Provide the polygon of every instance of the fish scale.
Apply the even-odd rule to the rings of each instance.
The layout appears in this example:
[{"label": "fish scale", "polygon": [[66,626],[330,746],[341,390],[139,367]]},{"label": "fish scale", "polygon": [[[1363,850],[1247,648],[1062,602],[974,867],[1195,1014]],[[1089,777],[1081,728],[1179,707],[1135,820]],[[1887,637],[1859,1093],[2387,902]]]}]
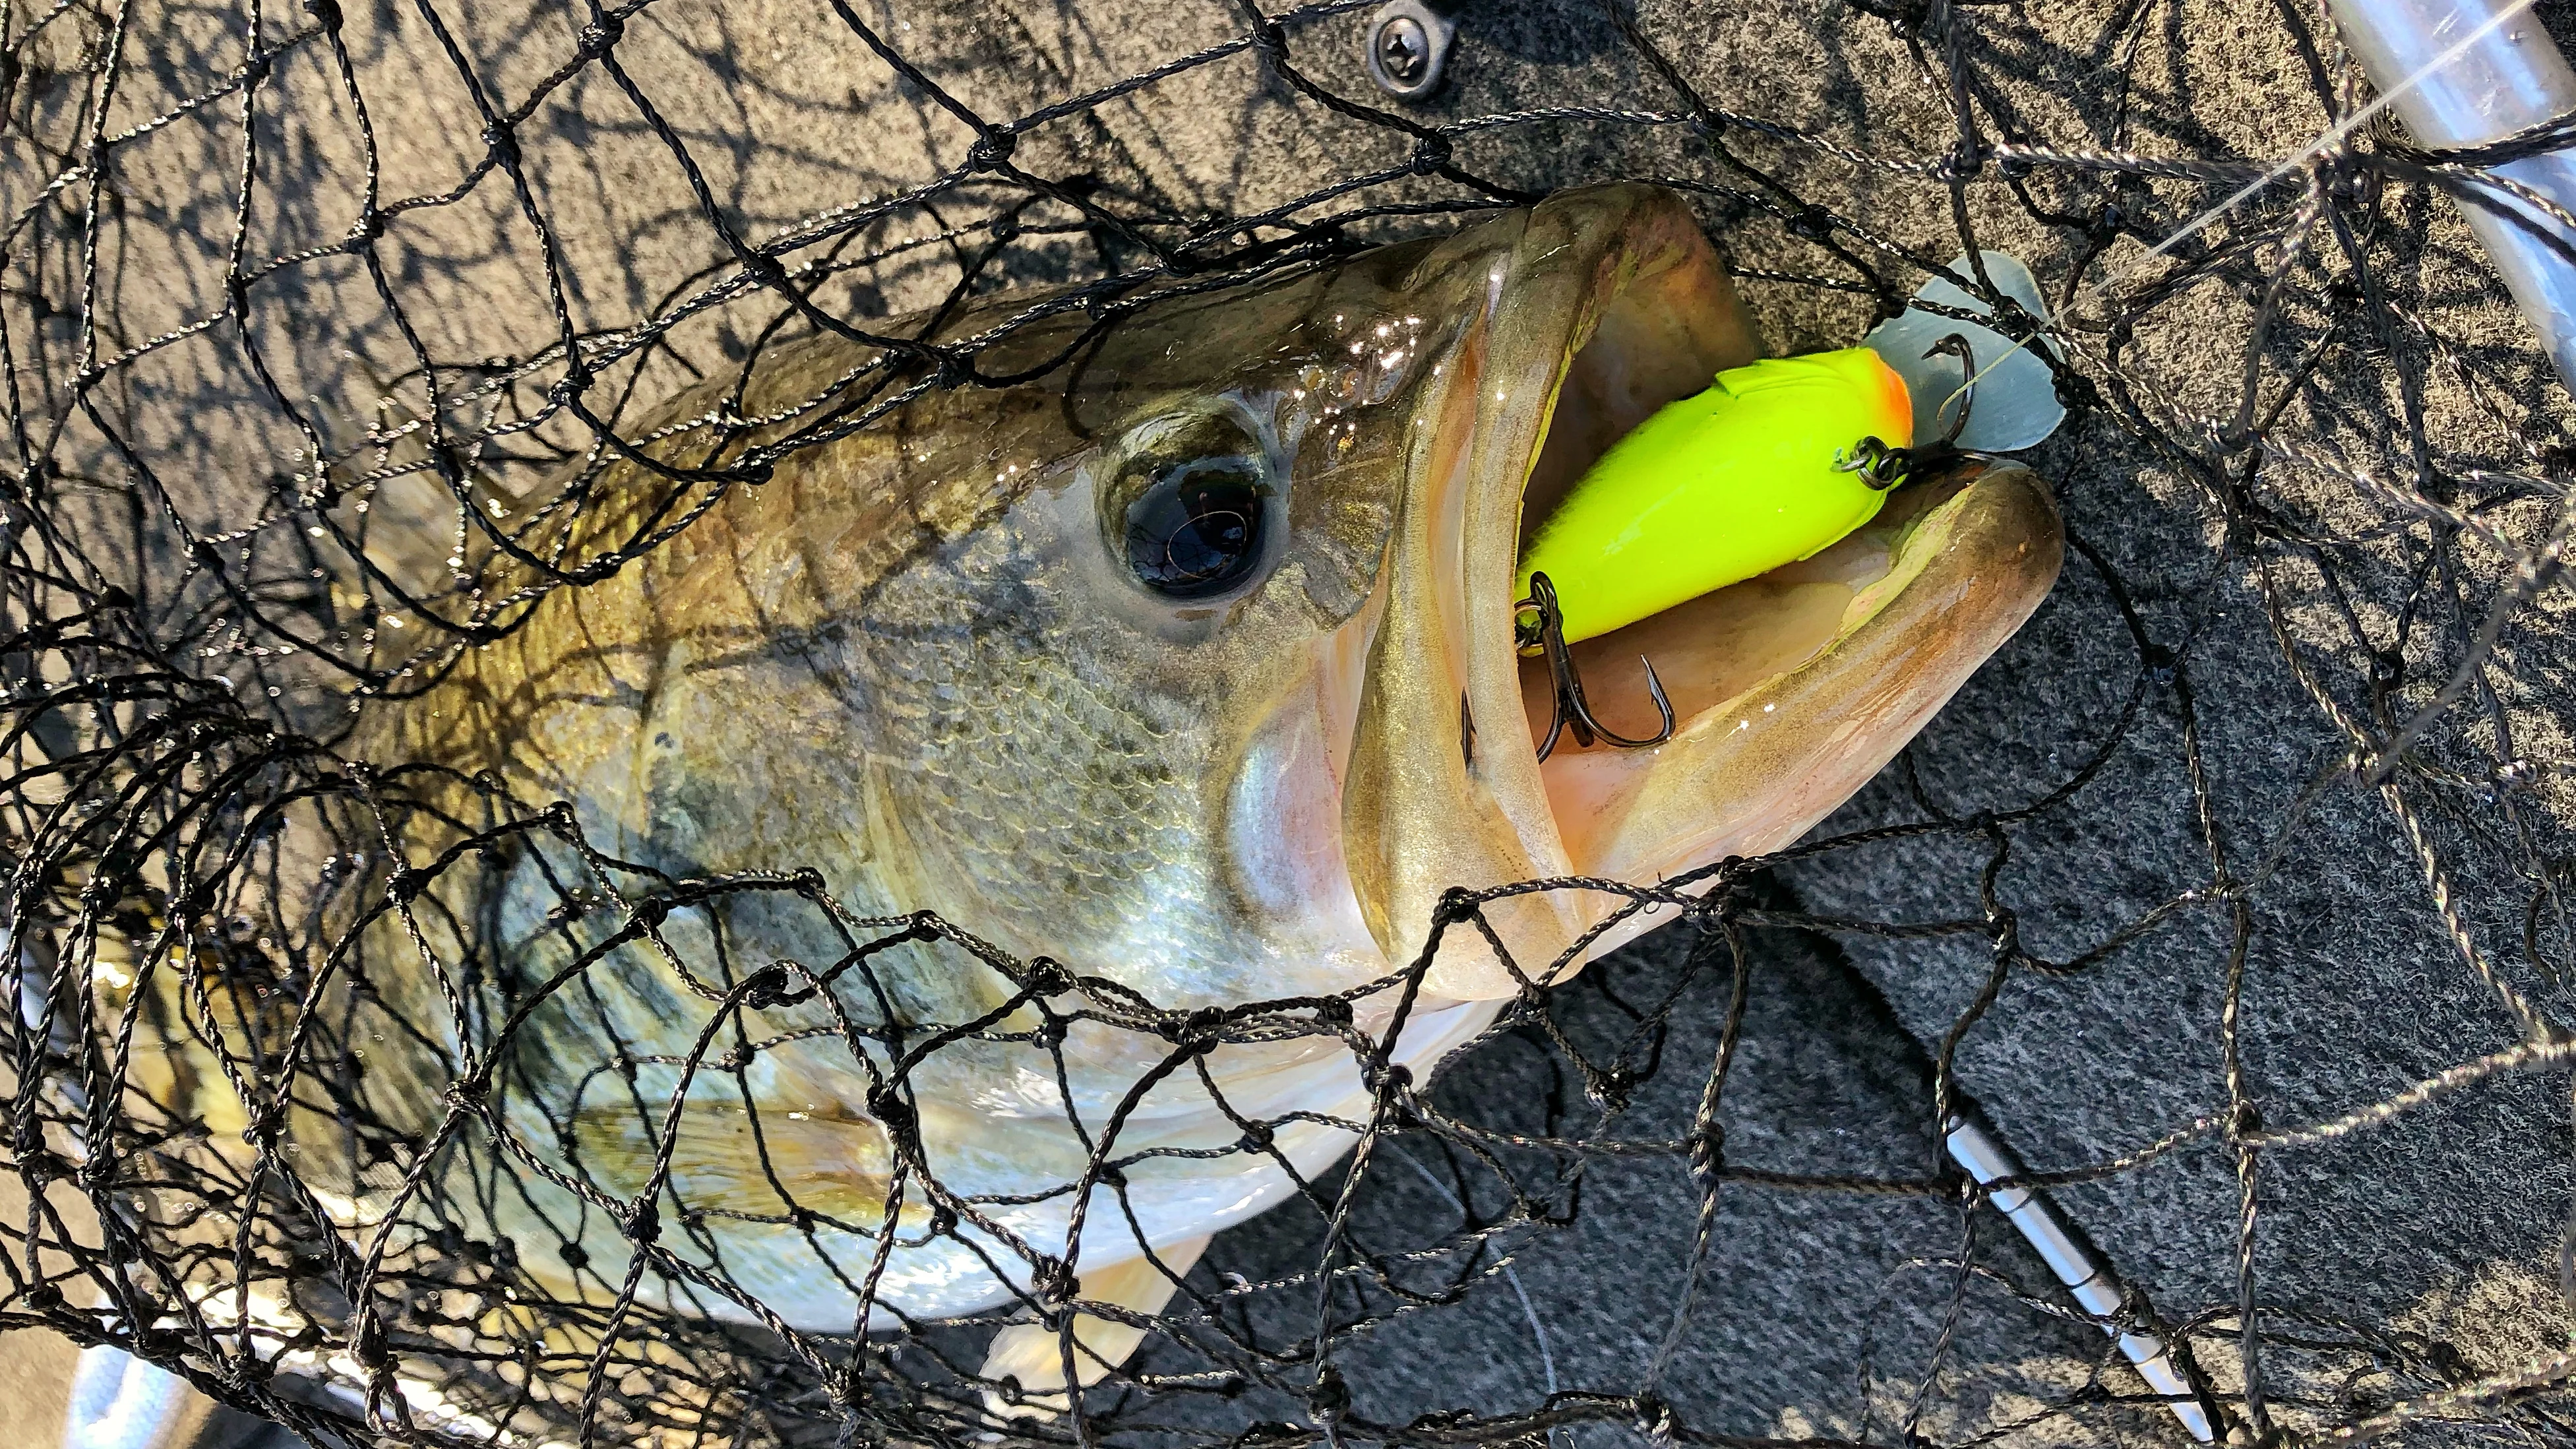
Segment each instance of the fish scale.
[{"label": "fish scale", "polygon": [[[1200,963],[1233,963],[1261,955],[1238,930],[1187,932],[1194,904],[1207,896],[1205,850],[1192,851],[1204,805],[1164,752],[1201,748],[1139,708],[1139,697],[1115,686],[1116,668],[1081,656],[1074,624],[1042,611],[1050,594],[1044,566],[1002,527],[953,548],[917,556],[876,585],[845,670],[862,679],[872,750],[912,764],[886,773],[884,788],[907,815],[949,822],[928,850],[957,864],[990,919],[1040,918],[1060,935],[1010,943],[1029,952],[1054,948],[1089,969],[1167,992],[1175,982],[1202,981],[1185,999],[1225,999],[1255,987]],[[1058,942],[1117,939],[1148,912],[1158,912],[1167,928],[1155,951],[1085,957]],[[998,979],[927,1019],[957,1020],[989,1005]],[[900,910],[906,903],[870,892],[851,900],[862,910]],[[1157,956],[1194,963],[1182,973],[1163,970]]]}]

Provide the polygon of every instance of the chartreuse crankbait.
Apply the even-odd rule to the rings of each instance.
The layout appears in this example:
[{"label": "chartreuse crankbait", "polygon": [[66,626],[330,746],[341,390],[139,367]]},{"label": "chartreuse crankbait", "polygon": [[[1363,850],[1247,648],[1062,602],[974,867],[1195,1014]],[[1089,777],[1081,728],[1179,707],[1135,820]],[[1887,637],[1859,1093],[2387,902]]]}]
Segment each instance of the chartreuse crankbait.
[{"label": "chartreuse crankbait", "polygon": [[1819,552],[1874,518],[1886,493],[1852,463],[1869,437],[1894,450],[1912,443],[1912,406],[1904,380],[1868,347],[1757,361],[1719,374],[1710,389],[1660,409],[1597,460],[1534,534],[1518,566],[1522,595],[1535,598],[1531,576],[1545,574],[1565,645],[1599,636],[1691,599]]}]

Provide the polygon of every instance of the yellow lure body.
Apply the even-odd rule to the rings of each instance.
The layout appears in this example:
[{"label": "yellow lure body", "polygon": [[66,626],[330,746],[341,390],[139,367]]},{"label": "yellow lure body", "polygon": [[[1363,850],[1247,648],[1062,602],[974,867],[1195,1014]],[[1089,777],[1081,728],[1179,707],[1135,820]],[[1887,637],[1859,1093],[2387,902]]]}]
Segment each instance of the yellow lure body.
[{"label": "yellow lure body", "polygon": [[1874,351],[1854,348],[1765,361],[1719,373],[1711,389],[1667,405],[1622,438],[1589,469],[1531,538],[1516,575],[1524,598],[1533,572],[1546,572],[1560,600],[1567,643],[1591,638],[1823,550],[1873,518],[1886,496],[1856,472],[1836,467],[1870,436],[1893,448],[1911,445],[1912,409],[1905,383]]}]

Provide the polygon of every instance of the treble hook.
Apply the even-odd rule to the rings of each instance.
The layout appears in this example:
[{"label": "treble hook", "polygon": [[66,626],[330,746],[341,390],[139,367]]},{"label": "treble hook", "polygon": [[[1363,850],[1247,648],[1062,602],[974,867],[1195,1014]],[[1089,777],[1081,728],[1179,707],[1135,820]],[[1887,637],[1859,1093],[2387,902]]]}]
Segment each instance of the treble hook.
[{"label": "treble hook", "polygon": [[[1537,760],[1545,761],[1569,726],[1579,745],[1588,747],[1597,740],[1622,748],[1649,748],[1671,739],[1676,723],[1674,711],[1650,661],[1641,655],[1648,691],[1661,717],[1660,731],[1648,739],[1631,739],[1609,730],[1592,715],[1568,644],[1563,637],[1563,618],[1554,587],[1544,572],[1532,572],[1529,598],[1514,602],[1516,643],[1524,650],[1536,645],[1544,654],[1551,674],[1554,697],[1552,721],[1537,751]],[[1535,612],[1536,619],[1524,626],[1517,617],[1524,612]]]}]

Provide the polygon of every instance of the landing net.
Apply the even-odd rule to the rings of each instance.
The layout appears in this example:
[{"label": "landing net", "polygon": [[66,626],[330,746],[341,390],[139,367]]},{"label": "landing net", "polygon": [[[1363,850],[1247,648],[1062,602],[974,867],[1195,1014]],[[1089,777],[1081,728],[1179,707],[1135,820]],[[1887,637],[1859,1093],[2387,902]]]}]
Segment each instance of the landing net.
[{"label": "landing net", "polygon": [[[2570,1007],[2566,397],[2458,218],[2501,151],[2432,154],[2360,112],[2371,93],[2316,9],[2200,3],[1472,7],[1430,102],[1380,96],[1358,61],[1366,6],[998,7],[251,3],[0,6],[0,679],[10,981],[0,1321],[121,1346],[318,1443],[1094,1443],[2131,1442],[2183,1432],[2105,1328],[2158,1335],[2222,1435],[2544,1442],[2569,1438],[2561,1273]],[[474,821],[424,819],[399,761],[345,755],[352,728],[508,631],[544,591],[583,588],[672,539],[774,457],[677,480],[655,525],[609,538],[571,526],[660,400],[800,334],[1052,283],[1106,307],[1157,282],[1256,278],[1616,178],[1686,193],[1778,353],[1849,344],[1955,256],[1989,246],[2026,258],[2046,285],[2067,425],[2028,460],[2058,487],[2071,538],[2066,575],[2034,623],[1880,781],[1786,858],[1728,864],[1702,898],[1631,882],[1672,924],[1574,983],[1530,995],[1436,1079],[1384,1072],[1357,1154],[1209,1251],[1132,1358],[1059,1416],[997,1414],[1020,1390],[978,1377],[993,1326],[1070,1311],[1035,1260],[1028,1299],[972,1318],[823,1332],[778,1321],[683,1246],[708,1220],[669,1194],[620,1194],[509,1107],[507,1019],[460,977],[443,1019],[388,1020],[348,909],[470,943],[474,922],[425,921],[435,882],[535,837],[580,844],[551,800],[491,798]],[[676,925],[742,905],[830,914],[833,897],[801,864],[677,881],[593,854],[559,894],[599,947],[549,994],[652,953],[690,968],[701,1048],[611,1086],[657,1122],[670,1071],[739,1072],[761,1049],[728,1023],[836,968],[851,1000],[886,938],[1010,980],[1015,1004],[1119,1023],[1186,1062],[1229,1041],[1345,1029],[1331,1002],[1256,1003],[1213,1023],[978,948],[973,920],[852,921],[843,962],[742,962]],[[2109,1318],[2083,1309],[1994,1207],[1995,1190],[2046,1189],[2134,1291]],[[857,429],[931,389],[976,387],[1001,336],[901,351],[827,400]],[[2031,1170],[1979,1186],[1939,1149],[1970,1094]],[[903,1040],[858,1012],[849,1027],[892,1063],[995,1027],[921,1023]],[[545,1179],[583,1206],[552,1233],[491,1229]],[[357,564],[387,530],[436,541],[427,577]],[[1119,1187],[1132,1163],[1106,1148],[1066,1192]],[[295,1114],[337,1125],[329,1155],[285,1129]],[[1262,1153],[1280,1120],[1247,1117],[1237,1153]],[[956,1233],[963,1201],[907,1231]],[[868,1295],[865,1255],[827,1268]]]}]

